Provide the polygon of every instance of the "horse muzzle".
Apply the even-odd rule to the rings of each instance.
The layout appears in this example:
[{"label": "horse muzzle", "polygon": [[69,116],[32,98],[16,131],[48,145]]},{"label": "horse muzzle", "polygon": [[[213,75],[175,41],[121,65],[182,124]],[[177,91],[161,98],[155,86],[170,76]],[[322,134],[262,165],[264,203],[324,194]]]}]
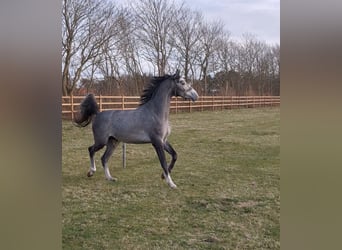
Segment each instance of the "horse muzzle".
[{"label": "horse muzzle", "polygon": [[199,97],[196,91],[195,89],[194,91],[193,87],[191,90],[187,91],[185,95],[185,99],[191,99],[194,103],[198,98]]}]

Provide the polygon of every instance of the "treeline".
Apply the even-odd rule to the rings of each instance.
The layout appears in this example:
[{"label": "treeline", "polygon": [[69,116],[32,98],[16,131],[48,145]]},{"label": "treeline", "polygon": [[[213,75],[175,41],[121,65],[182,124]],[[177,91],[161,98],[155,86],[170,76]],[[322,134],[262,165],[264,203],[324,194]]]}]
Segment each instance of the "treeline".
[{"label": "treeline", "polygon": [[80,93],[89,91],[104,95],[139,95],[151,75],[162,75],[175,72],[178,67],[187,80],[192,82],[200,95],[280,95],[280,44],[271,45],[259,40],[251,34],[246,34],[237,41],[231,38],[230,33],[220,20],[210,22],[206,21],[202,13],[191,9],[182,2],[167,0],[132,0],[128,6],[120,6],[113,1],[101,0],[63,0],[62,23],[62,95],[68,95]]}]

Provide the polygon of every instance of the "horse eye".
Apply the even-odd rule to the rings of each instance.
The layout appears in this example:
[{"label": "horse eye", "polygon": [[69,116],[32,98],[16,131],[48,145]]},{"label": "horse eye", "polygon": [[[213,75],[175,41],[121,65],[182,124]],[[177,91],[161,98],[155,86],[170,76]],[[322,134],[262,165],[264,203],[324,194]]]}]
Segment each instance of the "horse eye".
[{"label": "horse eye", "polygon": [[179,82],[183,85],[185,85],[185,81],[181,81]]}]

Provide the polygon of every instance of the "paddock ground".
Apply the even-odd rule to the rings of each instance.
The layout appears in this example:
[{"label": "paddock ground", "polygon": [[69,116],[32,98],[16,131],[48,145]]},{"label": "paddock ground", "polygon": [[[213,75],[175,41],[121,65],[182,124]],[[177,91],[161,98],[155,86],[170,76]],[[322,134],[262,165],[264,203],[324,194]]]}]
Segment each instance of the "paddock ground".
[{"label": "paddock ground", "polygon": [[239,109],[212,112],[202,112],[171,114],[170,119],[172,130],[169,140],[178,154],[178,159],[171,177],[179,188],[171,190],[160,177],[162,171],[155,153],[151,145],[127,145],[127,167],[123,169],[121,145],[109,161],[110,169],[113,176],[119,178],[117,182],[106,182],[100,160],[103,150],[96,154],[97,172],[91,179],[86,176],[89,167],[88,148],[93,142],[91,127],[77,128],[69,121],[62,122],[62,238],[63,249],[280,249],[280,107],[267,108]]}]

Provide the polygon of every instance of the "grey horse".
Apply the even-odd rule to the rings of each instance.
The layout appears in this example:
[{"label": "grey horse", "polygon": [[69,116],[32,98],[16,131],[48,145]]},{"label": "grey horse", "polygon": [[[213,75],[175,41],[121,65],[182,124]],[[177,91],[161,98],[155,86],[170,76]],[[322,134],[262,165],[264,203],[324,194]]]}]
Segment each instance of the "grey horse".
[{"label": "grey horse", "polygon": [[[89,178],[95,173],[96,169],[94,158],[94,154],[106,145],[106,149],[101,159],[104,170],[106,179],[113,181],[117,180],[111,176],[108,166],[108,160],[120,142],[136,144],[151,143],[157,154],[163,171],[162,176],[171,188],[177,188],[172,180],[170,174],[173,167],[177,159],[177,154],[166,138],[170,135],[169,116],[171,96],[178,96],[195,101],[199,98],[196,90],[179,75],[178,69],[174,75],[167,75],[159,77],[153,77],[140,98],[140,105],[134,110],[113,110],[100,112],[93,94],[88,94],[81,104],[80,113],[74,121],[79,127],[84,127],[92,122],[92,127],[94,139],[94,144],[88,148],[91,163],[89,172],[87,174]],[[167,163],[164,150],[171,155],[172,159],[168,166]]]}]

